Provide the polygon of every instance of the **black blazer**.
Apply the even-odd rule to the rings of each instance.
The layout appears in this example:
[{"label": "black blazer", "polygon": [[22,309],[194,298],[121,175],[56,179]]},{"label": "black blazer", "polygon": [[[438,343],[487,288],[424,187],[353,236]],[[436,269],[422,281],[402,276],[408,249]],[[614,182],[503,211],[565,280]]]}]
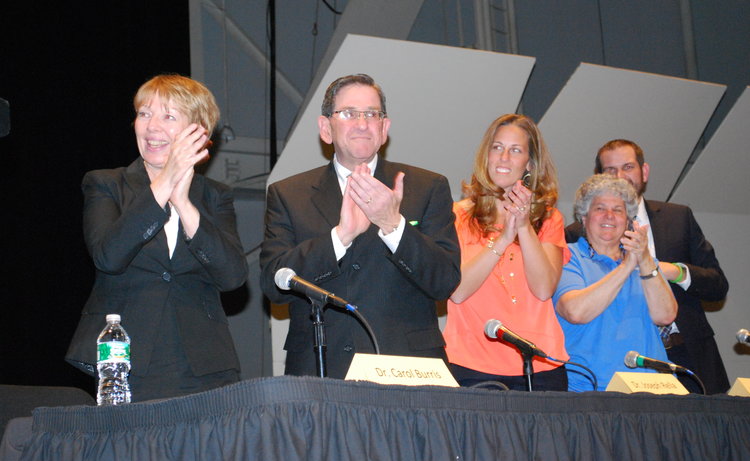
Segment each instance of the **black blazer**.
[{"label": "black blazer", "polygon": [[[719,301],[725,299],[728,289],[728,282],[716,258],[713,247],[706,239],[690,208],[683,205],[656,201],[646,200],[645,205],[653,235],[657,260],[668,262],[682,262],[689,268],[691,279],[691,285],[687,291],[674,284],[669,283],[679,305],[676,323],[683,337],[695,372],[701,377],[709,393],[722,392],[728,390],[729,384],[718,349],[713,339],[714,333],[706,317],[700,300]],[[581,223],[576,223],[566,227],[566,241],[571,242],[576,241],[581,234]]]},{"label": "black blazer", "polygon": [[[286,374],[317,375],[313,347],[313,327],[310,318],[311,309],[308,298],[278,289],[273,281],[277,269],[289,267],[301,277],[355,304],[373,328],[383,354],[420,356],[445,358],[444,341],[438,326],[435,301],[447,299],[460,281],[460,256],[449,185],[445,177],[416,167],[388,162],[380,157],[374,176],[392,189],[396,172],[405,172],[403,199],[400,210],[406,221],[406,227],[396,253],[392,253],[378,236],[378,228],[373,225],[364,233],[356,238],[341,261],[336,260],[330,233],[338,223],[342,196],[333,163],[297,175],[273,184],[268,189],[264,239],[260,256],[262,290],[272,301],[281,304],[290,303],[290,325],[285,347],[287,352]],[[327,339],[327,368],[329,377],[341,378],[345,376],[354,353],[375,351],[365,330],[352,315],[329,307],[324,314]]]},{"label": "black blazer", "polygon": [[182,346],[195,376],[231,369],[239,369],[239,364],[218,292],[235,289],[246,282],[247,265],[237,233],[232,195],[228,187],[197,174],[193,178],[189,193],[190,198],[201,214],[199,227],[193,238],[188,241],[180,228],[173,258],[169,258],[166,236],[162,229],[169,216],[154,199],[143,161],[139,158],[126,168],[90,171],[81,182],[84,195],[84,238],[96,269],[95,283],[66,356],[68,361],[89,373],[95,373],[97,336],[105,325],[105,314],[116,313],[121,314],[123,326],[131,337],[131,362],[133,375],[144,376],[159,370],[149,370],[149,364],[160,339],[159,322],[176,322]]}]

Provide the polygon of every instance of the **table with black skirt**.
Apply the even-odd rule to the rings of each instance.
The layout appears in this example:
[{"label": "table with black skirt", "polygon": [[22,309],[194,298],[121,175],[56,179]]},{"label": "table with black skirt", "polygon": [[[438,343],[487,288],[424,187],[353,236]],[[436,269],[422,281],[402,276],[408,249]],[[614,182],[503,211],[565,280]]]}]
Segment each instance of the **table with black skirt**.
[{"label": "table with black skirt", "polygon": [[627,459],[714,460],[750,459],[750,398],[724,396],[628,394],[609,392],[572,393],[556,392],[526,392],[460,388],[393,386],[310,377],[276,377],[250,380],[195,395],[115,407],[84,406],[36,408],[20,460],[133,460],[359,460],[508,460],[531,459],[558,460],[623,460]]}]

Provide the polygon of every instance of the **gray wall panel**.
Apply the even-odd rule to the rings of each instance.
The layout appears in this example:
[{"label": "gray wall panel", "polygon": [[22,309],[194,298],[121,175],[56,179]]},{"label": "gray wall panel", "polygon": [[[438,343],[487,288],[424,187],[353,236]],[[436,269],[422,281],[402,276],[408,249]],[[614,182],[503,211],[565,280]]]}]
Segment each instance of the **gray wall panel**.
[{"label": "gray wall panel", "polygon": [[[608,140],[619,138],[631,139],[641,145],[652,168],[648,191],[648,197],[665,201],[724,91],[724,86],[582,63],[540,122],[540,127],[558,168],[561,201],[572,201],[576,189],[593,171],[593,159],[598,148]],[[570,217],[568,208],[563,210]]]},{"label": "gray wall panel", "polygon": [[708,307],[714,311],[708,315],[731,382],[738,377],[750,377],[750,347],[741,347],[736,343],[735,334],[739,328],[750,328],[750,286],[747,282],[748,266],[750,259],[750,245],[747,240],[747,234],[750,229],[750,185],[748,178],[750,163],[747,147],[750,143],[750,87],[747,87],[730,111],[676,191],[672,201],[689,205],[693,209],[706,237],[713,245],[720,263],[729,281],[729,292],[725,303],[713,303]]}]

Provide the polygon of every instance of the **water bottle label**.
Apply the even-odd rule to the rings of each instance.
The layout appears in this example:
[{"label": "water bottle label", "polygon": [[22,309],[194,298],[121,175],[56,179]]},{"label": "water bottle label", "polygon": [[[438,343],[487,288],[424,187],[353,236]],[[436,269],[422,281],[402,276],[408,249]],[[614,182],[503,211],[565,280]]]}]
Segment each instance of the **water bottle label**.
[{"label": "water bottle label", "polygon": [[130,345],[126,342],[112,341],[98,344],[98,362],[130,362]]}]

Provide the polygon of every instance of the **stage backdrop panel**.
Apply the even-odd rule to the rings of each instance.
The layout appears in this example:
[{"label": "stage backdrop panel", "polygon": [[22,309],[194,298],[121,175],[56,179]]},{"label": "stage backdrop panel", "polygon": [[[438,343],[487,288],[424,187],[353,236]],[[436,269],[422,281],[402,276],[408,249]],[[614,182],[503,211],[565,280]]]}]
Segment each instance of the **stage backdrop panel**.
[{"label": "stage backdrop panel", "polygon": [[388,160],[412,164],[444,174],[449,179],[454,198],[460,198],[460,181],[470,176],[473,155],[480,138],[490,121],[502,113],[515,112],[534,63],[534,58],[459,48],[355,35],[348,35],[310,99],[310,104],[303,109],[295,128],[268,180],[268,184],[329,162],[319,142],[317,122],[325,89],[337,77],[355,73],[369,73],[386,93],[388,114],[392,121],[388,143],[384,151]]},{"label": "stage backdrop panel", "polygon": [[[257,190],[265,190],[266,172],[270,171],[268,87],[271,63],[268,58],[266,16],[256,12],[266,9],[266,2],[261,0],[234,0],[221,2],[190,0],[191,76],[207,84],[216,97],[223,116],[216,130],[222,140],[217,145],[213,161],[207,165],[206,175],[233,186]],[[394,39],[407,39],[424,0],[347,0],[341,15],[321,15],[316,18],[317,34],[312,39],[310,27],[297,27],[295,19],[315,16],[316,2],[296,2],[293,9],[288,8],[280,15],[276,31],[277,49],[275,74],[277,147],[280,152],[301,108],[305,107],[310,98],[307,88],[315,88],[348,32]],[[221,129],[225,124],[231,126],[233,135],[229,139]],[[322,49],[325,53],[319,62],[310,62],[310,57],[319,55]],[[286,11],[293,11],[292,18]]]},{"label": "stage backdrop panel", "polygon": [[[461,199],[461,181],[470,177],[475,150],[486,128],[492,120],[501,114],[515,112],[534,63],[534,58],[451,47],[355,35],[348,35],[310,98],[310,103],[302,109],[293,131],[268,180],[269,184],[301,172],[326,164],[329,160],[319,138],[317,120],[326,88],[334,79],[348,74],[363,73],[371,75],[384,90],[388,114],[392,121],[388,145],[383,149],[388,160],[411,164],[443,174],[448,178],[454,199]],[[288,328],[286,306],[272,306],[272,334],[274,375],[283,374],[285,355],[283,344]]]},{"label": "stage backdrop panel", "polygon": [[750,286],[747,282],[747,265],[750,260],[750,243],[746,234],[750,226],[750,189],[748,175],[750,168],[750,157],[747,153],[747,147],[750,143],[750,131],[748,123],[750,119],[750,87],[747,87],[739,98],[705,147],[700,156],[681,182],[672,198],[672,202],[690,205],[706,237],[712,244],[729,282],[729,291],[725,304],[718,303],[708,306],[708,317],[716,335],[716,339],[731,382],[738,377],[750,377],[750,347],[737,345],[736,332],[741,328],[750,328]]},{"label": "stage backdrop panel", "polygon": [[742,94],[707,144],[699,157],[686,175],[673,197],[673,201],[690,205],[694,211],[733,214],[750,215],[748,172],[750,168],[750,157],[747,152],[750,141],[750,87],[746,87]]},{"label": "stage backdrop panel", "polygon": [[596,150],[609,139],[622,138],[633,140],[641,146],[652,169],[646,197],[657,200],[666,200],[725,90],[725,86],[609,67],[581,63],[541,120],[540,127],[558,169],[560,185],[560,208],[570,223],[572,219],[572,204],[577,187],[593,173]]}]

